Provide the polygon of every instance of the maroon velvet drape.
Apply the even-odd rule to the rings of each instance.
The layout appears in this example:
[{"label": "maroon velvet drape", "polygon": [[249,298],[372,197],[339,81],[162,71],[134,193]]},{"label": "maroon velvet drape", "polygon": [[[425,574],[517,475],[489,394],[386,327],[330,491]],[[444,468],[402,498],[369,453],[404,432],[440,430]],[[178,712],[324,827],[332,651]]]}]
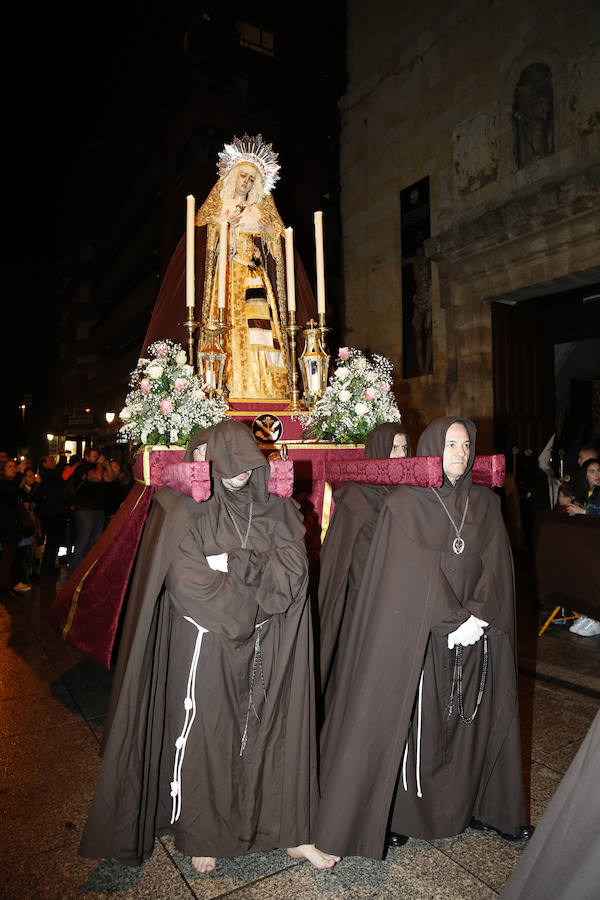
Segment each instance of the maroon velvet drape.
[{"label": "maroon velvet drape", "polygon": [[136,482],[122,504],[97,542],[57,595],[48,612],[48,620],[62,635],[69,644],[104,666],[110,669],[111,655],[124,599],[154,488]]}]

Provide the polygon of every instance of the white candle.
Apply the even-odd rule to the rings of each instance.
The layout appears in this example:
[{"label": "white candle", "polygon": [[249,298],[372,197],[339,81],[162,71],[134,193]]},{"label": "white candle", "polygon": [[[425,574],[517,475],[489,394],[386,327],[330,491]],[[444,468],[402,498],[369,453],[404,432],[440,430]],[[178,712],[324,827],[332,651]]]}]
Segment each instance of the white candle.
[{"label": "white candle", "polygon": [[186,196],[186,308],[195,308],[195,199],[193,195]]},{"label": "white candle", "polygon": [[286,276],[287,298],[287,305],[288,311],[296,311],[295,286],[294,251],[293,236],[293,231],[292,227],[285,228]]},{"label": "white candle", "polygon": [[228,244],[228,223],[225,221],[220,223],[219,242],[218,267],[218,309],[224,309],[226,305],[225,301],[226,289],[227,256]]},{"label": "white candle", "polygon": [[319,314],[325,314],[326,309],[325,304],[325,282],[324,259],[323,232],[323,215],[322,211],[316,211],[314,215],[316,258],[317,296],[317,310]]}]

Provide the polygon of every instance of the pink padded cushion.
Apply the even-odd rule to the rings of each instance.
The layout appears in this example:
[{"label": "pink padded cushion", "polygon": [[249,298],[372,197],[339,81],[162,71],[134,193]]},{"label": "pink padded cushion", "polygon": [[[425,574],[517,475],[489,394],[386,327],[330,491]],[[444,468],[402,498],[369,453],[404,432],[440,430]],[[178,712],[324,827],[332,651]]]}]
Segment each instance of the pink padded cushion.
[{"label": "pink padded cushion", "polygon": [[270,470],[270,474],[268,486],[269,493],[282,497],[292,497],[294,486],[294,476],[293,461],[290,459],[285,460],[281,459],[269,460]]},{"label": "pink padded cushion", "polygon": [[161,474],[161,487],[169,487],[177,492],[185,494],[198,502],[206,500],[212,495],[210,472],[210,462],[194,462],[185,462],[173,463],[164,467]]},{"label": "pink padded cushion", "polygon": [[[407,484],[424,487],[438,487],[443,483],[441,457],[409,457],[400,459],[354,459],[326,460],[324,464],[325,480],[337,485],[350,481],[379,485]],[[486,456],[476,456],[473,467],[472,476],[475,484],[491,487],[500,487],[504,484],[505,470],[505,459],[502,454]]]},{"label": "pink padded cushion", "polygon": [[425,487],[440,486],[443,479],[440,457],[409,457],[398,459],[366,459],[326,460],[325,465],[325,480],[337,485],[347,481],[353,481],[376,485],[384,485],[407,484]]},{"label": "pink padded cushion", "polygon": [[476,456],[474,462],[472,473],[473,483],[494,488],[503,486],[505,478],[505,456],[500,454],[484,456]]},{"label": "pink padded cushion", "polygon": [[[164,467],[161,472],[161,487],[167,487],[191,497],[198,502],[208,499],[211,495],[210,462],[181,462],[171,464]],[[283,497],[291,497],[293,493],[293,464],[291,460],[275,460],[269,462],[270,472],[268,487],[269,493]]]}]

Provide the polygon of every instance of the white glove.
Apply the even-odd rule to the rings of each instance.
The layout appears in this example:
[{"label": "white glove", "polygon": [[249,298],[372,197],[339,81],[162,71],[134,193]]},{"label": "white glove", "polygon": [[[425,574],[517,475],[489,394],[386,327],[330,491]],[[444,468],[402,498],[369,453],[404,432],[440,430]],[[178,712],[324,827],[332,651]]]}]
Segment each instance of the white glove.
[{"label": "white glove", "polygon": [[228,553],[222,553],[215,555],[210,555],[206,557],[207,563],[212,570],[224,572],[228,571]]},{"label": "white glove", "polygon": [[489,623],[476,617],[471,615],[469,619],[460,626],[454,631],[448,634],[448,648],[452,649],[457,645],[465,646],[474,644],[483,636],[483,630]]}]

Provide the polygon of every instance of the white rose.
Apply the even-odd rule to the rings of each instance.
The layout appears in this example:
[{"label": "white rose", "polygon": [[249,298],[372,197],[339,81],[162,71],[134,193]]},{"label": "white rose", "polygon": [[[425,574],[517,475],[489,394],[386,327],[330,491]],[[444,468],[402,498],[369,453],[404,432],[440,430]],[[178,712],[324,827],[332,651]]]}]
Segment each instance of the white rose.
[{"label": "white rose", "polygon": [[194,372],[193,366],[192,366],[188,364],[182,366],[182,370],[184,375],[187,376],[191,376],[195,373]]},{"label": "white rose", "polygon": [[128,420],[131,416],[131,411],[128,407],[124,407],[119,414],[119,418],[124,420]]},{"label": "white rose", "polygon": [[357,415],[362,416],[366,414],[369,408],[367,404],[363,402],[358,402],[354,408]]},{"label": "white rose", "polygon": [[163,367],[159,365],[153,365],[148,367],[147,374],[150,378],[154,379],[158,379],[162,376],[163,372]]},{"label": "white rose", "polygon": [[351,398],[351,392],[347,390],[341,390],[339,394],[339,398],[341,402],[348,402]]},{"label": "white rose", "polygon": [[350,374],[349,370],[345,367],[341,366],[336,369],[335,374],[336,377],[342,380],[344,380],[348,378]]},{"label": "white rose", "polygon": [[359,357],[353,361],[353,365],[355,369],[362,370],[365,368],[366,364],[366,359],[363,357]]},{"label": "white rose", "polygon": [[183,365],[187,363],[187,355],[184,350],[180,350],[175,357],[175,362],[179,365]]}]

